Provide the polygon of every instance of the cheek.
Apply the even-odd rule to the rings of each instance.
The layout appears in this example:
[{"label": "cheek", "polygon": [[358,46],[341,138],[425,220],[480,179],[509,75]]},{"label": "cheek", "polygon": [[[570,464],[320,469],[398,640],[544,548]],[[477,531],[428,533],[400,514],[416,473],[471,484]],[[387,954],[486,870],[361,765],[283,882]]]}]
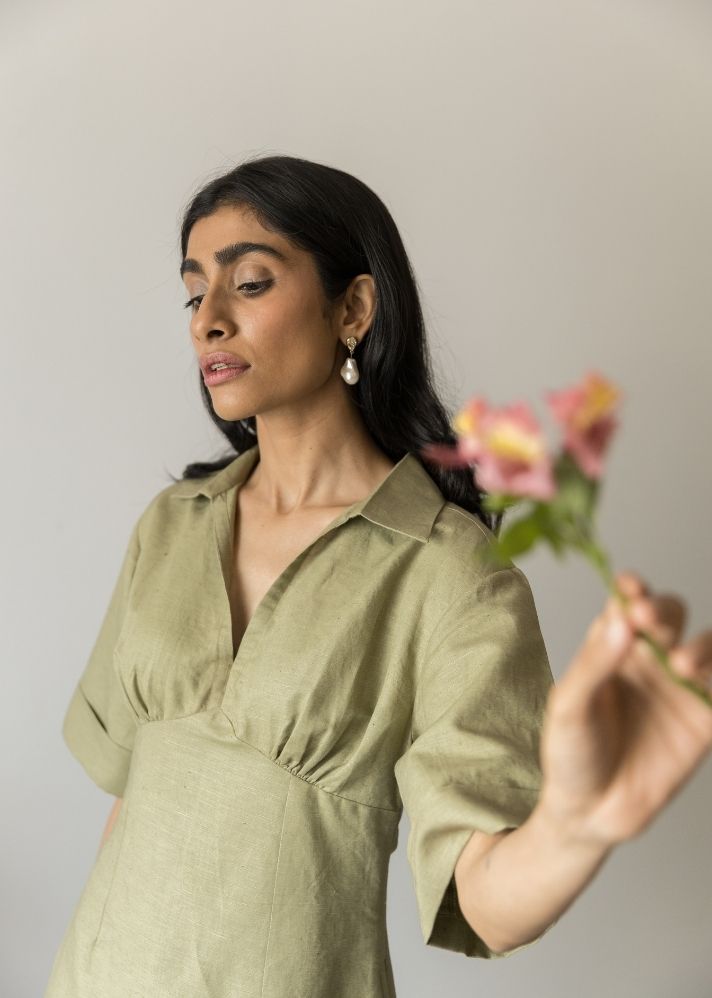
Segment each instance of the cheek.
[{"label": "cheek", "polygon": [[318,310],[301,302],[290,302],[286,304],[272,305],[261,310],[249,332],[250,354],[254,359],[256,369],[274,379],[276,383],[320,383],[328,377],[333,366],[334,350],[333,337],[322,314]]}]

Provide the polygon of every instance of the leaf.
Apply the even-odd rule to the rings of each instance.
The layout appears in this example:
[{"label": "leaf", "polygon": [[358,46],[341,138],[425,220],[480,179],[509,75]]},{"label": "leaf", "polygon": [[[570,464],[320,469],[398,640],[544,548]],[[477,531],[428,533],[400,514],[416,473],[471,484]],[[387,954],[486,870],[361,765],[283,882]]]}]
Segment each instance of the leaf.
[{"label": "leaf", "polygon": [[501,555],[511,558],[528,550],[534,545],[542,534],[535,510],[533,514],[519,519],[504,530],[498,539],[498,547]]},{"label": "leaf", "polygon": [[523,500],[523,496],[500,493],[485,493],[482,499],[482,505],[485,510],[492,512],[501,512],[519,505]]},{"label": "leaf", "polygon": [[549,542],[554,549],[558,551],[563,550],[566,545],[565,540],[561,532],[561,522],[552,512],[549,502],[543,501],[538,501],[531,513],[529,518],[536,524],[541,538]]},{"label": "leaf", "polygon": [[551,500],[550,505],[555,516],[569,516],[575,519],[591,520],[594,514],[599,492],[599,481],[585,475],[580,468],[567,452],[562,452],[557,459],[554,471],[557,484],[557,491],[555,497]]}]

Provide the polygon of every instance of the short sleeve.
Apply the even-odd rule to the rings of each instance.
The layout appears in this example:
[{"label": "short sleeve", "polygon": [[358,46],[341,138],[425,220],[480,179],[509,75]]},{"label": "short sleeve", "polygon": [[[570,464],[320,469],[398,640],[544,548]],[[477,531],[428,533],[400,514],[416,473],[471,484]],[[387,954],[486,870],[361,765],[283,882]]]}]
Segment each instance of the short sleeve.
[{"label": "short sleeve", "polygon": [[410,825],[407,852],[415,889],[421,929],[425,943],[474,957],[502,958],[537,941],[545,933],[515,949],[502,952],[491,950],[469,925],[459,907],[454,876],[456,862],[475,828],[489,834],[523,824],[538,800],[542,776],[539,755],[540,736],[548,694],[554,682],[529,582],[521,570],[510,562],[511,567],[497,567],[451,604],[441,617],[428,642],[417,679],[410,744],[395,764],[396,781]]},{"label": "short sleeve", "polygon": [[93,781],[110,794],[122,797],[127,779],[137,721],[114,666],[113,654],[123,622],[130,588],[139,552],[138,521],[133,528],[110,600],[87,663],[78,681],[66,711],[62,731],[65,743]]}]

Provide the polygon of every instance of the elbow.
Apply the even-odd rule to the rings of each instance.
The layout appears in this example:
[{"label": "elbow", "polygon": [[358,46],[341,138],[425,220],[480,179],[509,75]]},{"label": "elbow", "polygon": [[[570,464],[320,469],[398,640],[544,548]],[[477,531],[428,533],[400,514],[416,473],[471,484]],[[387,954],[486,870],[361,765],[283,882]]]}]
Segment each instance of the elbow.
[{"label": "elbow", "polygon": [[533,937],[531,940],[527,939],[516,940],[499,937],[493,934],[490,930],[483,927],[480,920],[468,918],[466,915],[466,919],[473,931],[485,945],[492,955],[497,956],[504,956],[536,940],[538,936]]},{"label": "elbow", "polygon": [[[481,911],[468,902],[467,895],[464,891],[458,891],[458,901],[463,917],[474,932],[493,955],[498,956],[505,955],[521,947],[537,940],[544,933],[538,933],[528,938],[517,939],[502,933],[501,927],[499,932],[490,924],[488,924]],[[552,926],[548,926],[546,931]]]},{"label": "elbow", "polygon": [[498,955],[512,948],[510,942],[501,938],[486,924],[481,912],[476,910],[468,903],[466,891],[458,890],[458,902],[462,915],[472,930],[492,953]]},{"label": "elbow", "polygon": [[475,913],[461,909],[464,917],[474,933],[478,936],[494,956],[504,956],[526,946],[530,945],[540,940],[559,921],[558,917],[545,926],[522,938],[503,937],[492,930],[491,926],[485,925],[480,913]]},{"label": "elbow", "polygon": [[502,955],[515,947],[511,942],[502,940],[491,933],[488,929],[483,927],[480,920],[467,915],[463,912],[467,922],[472,930],[490,951],[494,955]]}]

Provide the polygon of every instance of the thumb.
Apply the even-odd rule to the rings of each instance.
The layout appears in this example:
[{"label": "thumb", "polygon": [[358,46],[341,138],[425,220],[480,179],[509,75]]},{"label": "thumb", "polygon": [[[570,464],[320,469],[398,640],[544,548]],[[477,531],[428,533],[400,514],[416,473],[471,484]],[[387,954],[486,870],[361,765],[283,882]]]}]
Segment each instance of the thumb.
[{"label": "thumb", "polygon": [[603,612],[594,619],[560,684],[566,686],[565,694],[560,699],[566,702],[570,697],[581,706],[585,705],[598,687],[614,673],[620,665],[634,639],[634,629],[624,610],[614,597],[610,597]]}]

